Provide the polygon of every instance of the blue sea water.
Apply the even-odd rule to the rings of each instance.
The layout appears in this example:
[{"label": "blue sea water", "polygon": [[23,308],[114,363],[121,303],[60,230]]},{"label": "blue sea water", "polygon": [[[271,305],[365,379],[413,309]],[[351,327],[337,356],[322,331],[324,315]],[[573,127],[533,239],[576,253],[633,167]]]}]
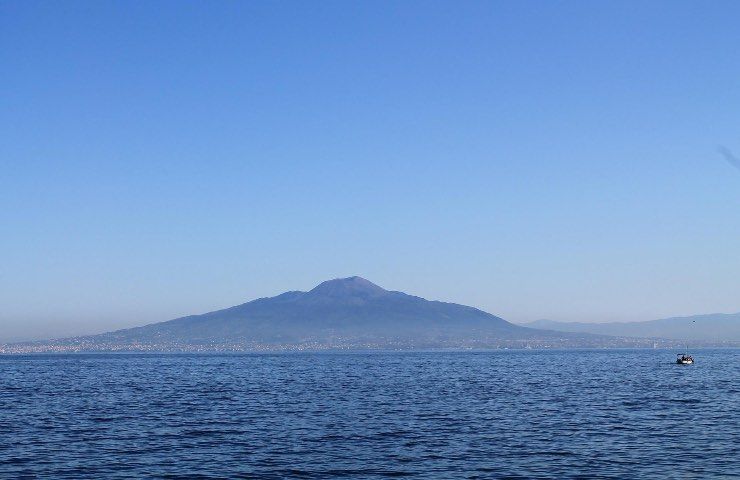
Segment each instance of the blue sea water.
[{"label": "blue sea water", "polygon": [[657,350],[627,351],[509,351],[478,353],[391,353],[235,355],[87,355],[0,357],[0,477],[5,478],[390,478],[740,478],[740,350],[707,350],[694,352],[697,363],[692,366],[675,365],[673,352]]}]

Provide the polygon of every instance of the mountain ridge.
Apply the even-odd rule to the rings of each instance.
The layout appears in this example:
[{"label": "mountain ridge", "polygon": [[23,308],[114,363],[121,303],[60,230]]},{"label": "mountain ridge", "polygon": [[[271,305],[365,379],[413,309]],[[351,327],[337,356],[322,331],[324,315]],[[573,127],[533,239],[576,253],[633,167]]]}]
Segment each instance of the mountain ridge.
[{"label": "mountain ridge", "polygon": [[588,322],[561,322],[543,319],[521,324],[531,328],[547,329],[570,333],[587,333],[605,335],[647,338],[655,338],[690,341],[740,342],[740,313],[716,313],[685,316],[679,316],[653,320],[629,322],[606,322],[602,323]]}]

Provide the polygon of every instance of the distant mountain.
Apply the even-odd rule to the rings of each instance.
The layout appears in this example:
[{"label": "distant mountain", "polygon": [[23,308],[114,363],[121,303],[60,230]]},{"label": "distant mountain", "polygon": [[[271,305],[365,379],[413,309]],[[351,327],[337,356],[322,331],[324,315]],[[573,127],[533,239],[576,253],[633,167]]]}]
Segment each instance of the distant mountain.
[{"label": "distant mountain", "polygon": [[649,338],[659,338],[689,341],[732,342],[740,342],[740,313],[733,314],[712,314],[669,318],[649,321],[596,323],[560,322],[549,320],[540,320],[524,324],[531,328],[546,329],[564,332],[581,333],[587,333],[603,335]]},{"label": "distant mountain", "polygon": [[498,348],[598,346],[645,346],[637,341],[615,341],[607,337],[578,333],[565,333],[517,326],[498,317],[475,308],[452,303],[427,300],[400,292],[386,290],[360,277],[351,277],[324,282],[308,292],[292,291],[273,297],[259,299],[233,307],[199,315],[188,316],[169,321],[97,335],[5,347],[4,351],[217,351],[331,349],[400,348]]},{"label": "distant mountain", "polygon": [[386,290],[360,277],[352,277],[325,281],[308,292],[292,291],[273,297],[259,299],[231,308],[101,335],[96,338],[115,341],[147,342],[153,339],[169,341],[202,343],[211,342],[246,341],[266,343],[288,343],[346,339],[371,339],[384,338],[426,340],[464,335],[473,338],[478,335],[507,339],[530,338],[536,334],[534,330],[512,324],[498,317],[474,308],[456,304],[429,300],[399,292]]}]

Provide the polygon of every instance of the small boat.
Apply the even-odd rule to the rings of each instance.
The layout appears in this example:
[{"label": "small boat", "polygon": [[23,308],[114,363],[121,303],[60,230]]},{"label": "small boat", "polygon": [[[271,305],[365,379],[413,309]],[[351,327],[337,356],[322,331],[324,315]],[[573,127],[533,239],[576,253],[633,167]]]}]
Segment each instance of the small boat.
[{"label": "small boat", "polygon": [[678,364],[687,365],[695,363],[691,355],[683,354],[678,354],[677,357],[676,363]]},{"label": "small boat", "polygon": [[[687,353],[682,353],[684,354],[677,354],[677,358],[676,363],[680,365],[690,365],[694,363],[694,360],[692,356]],[[685,352],[689,352],[689,343],[687,339]],[[693,324],[696,321],[692,321]]]}]

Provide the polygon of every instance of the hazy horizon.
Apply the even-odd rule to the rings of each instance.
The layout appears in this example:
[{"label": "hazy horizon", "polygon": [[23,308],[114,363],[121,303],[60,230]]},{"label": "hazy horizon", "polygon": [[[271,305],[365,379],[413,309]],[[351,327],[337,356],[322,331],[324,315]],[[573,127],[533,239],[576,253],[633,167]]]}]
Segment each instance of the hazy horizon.
[{"label": "hazy horizon", "polygon": [[[193,314],[197,315],[230,307],[259,299],[255,297],[244,300],[231,305],[226,305],[199,312],[189,312],[174,317],[142,322],[115,320],[111,322],[90,321],[86,322],[75,319],[64,319],[56,318],[43,333],[31,334],[26,333],[14,336],[8,334],[8,330],[4,330],[5,336],[0,336],[0,342],[18,342],[98,334],[126,328],[138,327],[153,323],[157,323]],[[504,319],[516,325],[525,325],[539,321],[550,321],[554,319],[539,318],[541,319],[519,321],[510,319]],[[607,323],[611,321],[595,319],[590,321],[584,320],[583,323]],[[307,292],[317,285],[303,289],[292,289],[286,291],[300,291]],[[702,314],[715,314],[736,313],[738,312],[706,312]],[[618,323],[638,322],[642,320],[624,320]],[[688,317],[693,315],[679,315],[665,318]],[[286,292],[277,292],[273,295],[266,296],[273,297]],[[568,323],[573,320],[554,320]],[[452,303],[460,303],[450,300],[445,300]],[[427,298],[427,300],[440,300],[433,298]],[[487,312],[495,315],[495,312]],[[413,294],[414,292],[403,292]],[[649,320],[660,320],[657,318]]]},{"label": "hazy horizon", "polygon": [[476,307],[515,323],[545,319],[582,322],[637,321],[717,312],[740,313],[740,172],[717,151],[740,153],[740,62],[730,46],[740,44],[737,1],[644,3],[446,2],[361,3],[232,3],[0,2],[0,55],[4,101],[0,113],[2,173],[1,204],[0,341],[96,333],[210,311],[291,290],[307,290],[326,279],[360,275],[388,289]]}]

